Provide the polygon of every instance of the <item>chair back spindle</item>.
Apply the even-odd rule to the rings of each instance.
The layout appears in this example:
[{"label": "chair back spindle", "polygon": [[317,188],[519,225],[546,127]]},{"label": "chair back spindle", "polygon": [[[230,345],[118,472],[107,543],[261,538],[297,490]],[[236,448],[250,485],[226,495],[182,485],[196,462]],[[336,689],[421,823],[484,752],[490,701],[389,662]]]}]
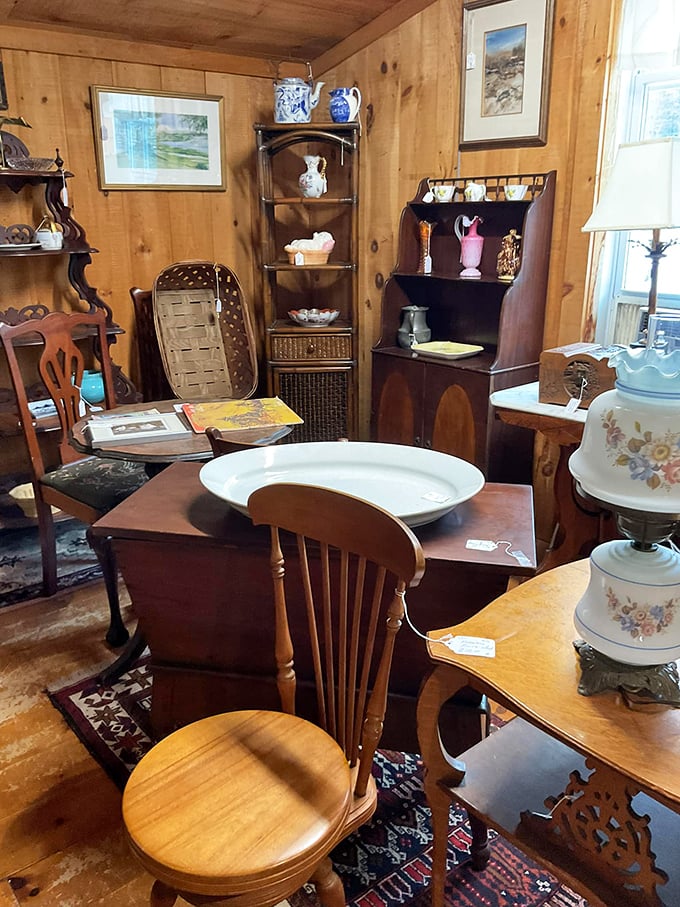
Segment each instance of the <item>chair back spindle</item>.
[{"label": "chair back spindle", "polygon": [[[297,682],[289,611],[294,602],[304,601],[308,645],[316,695],[317,721],[339,744],[352,767],[359,763],[354,794],[363,797],[383,725],[395,638],[403,619],[405,589],[418,583],[424,571],[424,557],[418,540],[403,522],[362,499],[327,489],[282,482],[254,491],[247,504],[253,522],[271,525],[271,568],[274,586],[277,681],[283,710],[294,714]],[[294,532],[297,545],[287,544],[280,531]],[[302,593],[290,594],[297,580]],[[299,652],[303,641],[295,639],[295,650]]]}]

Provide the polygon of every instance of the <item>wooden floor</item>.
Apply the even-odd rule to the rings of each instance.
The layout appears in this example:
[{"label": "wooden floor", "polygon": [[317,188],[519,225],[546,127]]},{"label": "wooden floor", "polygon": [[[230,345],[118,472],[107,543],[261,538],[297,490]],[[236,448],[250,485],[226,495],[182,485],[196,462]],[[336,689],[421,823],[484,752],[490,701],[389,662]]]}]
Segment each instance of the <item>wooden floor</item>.
[{"label": "wooden floor", "polygon": [[[147,904],[151,880],[133,861],[123,837],[118,790],[69,729],[44,692],[93,673],[116,655],[104,643],[108,611],[102,585],[97,583],[47,599],[0,610],[0,879],[0,907],[20,904],[35,907],[80,907],[87,904],[114,907],[142,907]],[[124,597],[126,620],[132,625],[128,597]]]}]

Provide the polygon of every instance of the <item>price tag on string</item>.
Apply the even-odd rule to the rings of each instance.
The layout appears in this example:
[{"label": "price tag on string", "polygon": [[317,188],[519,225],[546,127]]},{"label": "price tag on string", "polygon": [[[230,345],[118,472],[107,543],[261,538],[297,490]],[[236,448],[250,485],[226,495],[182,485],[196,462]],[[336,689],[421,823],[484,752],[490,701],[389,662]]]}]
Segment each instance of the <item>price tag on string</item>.
[{"label": "price tag on string", "polygon": [[458,635],[447,635],[438,640],[452,650],[455,654],[494,658],[496,653],[495,648],[495,640],[488,638]]},{"label": "price tag on string", "polygon": [[578,397],[571,397],[565,406],[566,412],[571,415],[578,409],[583,399],[584,390],[588,383],[586,378],[582,376],[581,385]]}]

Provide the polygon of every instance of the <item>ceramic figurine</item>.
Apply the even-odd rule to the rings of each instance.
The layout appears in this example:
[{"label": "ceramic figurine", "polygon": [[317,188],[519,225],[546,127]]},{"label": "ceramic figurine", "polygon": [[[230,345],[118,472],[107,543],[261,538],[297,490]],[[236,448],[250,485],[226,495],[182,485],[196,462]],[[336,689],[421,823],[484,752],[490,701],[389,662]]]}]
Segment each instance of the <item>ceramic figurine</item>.
[{"label": "ceramic figurine", "polygon": [[510,282],[516,277],[520,262],[520,242],[521,238],[516,229],[511,229],[508,234],[503,237],[501,244],[501,248],[497,257],[497,273],[499,280]]},{"label": "ceramic figurine", "polygon": [[343,123],[355,120],[357,117],[361,103],[361,94],[358,88],[354,86],[350,88],[343,87],[332,89],[329,92],[331,99],[329,103],[329,110],[333,121],[337,123]]},{"label": "ceramic figurine", "polygon": [[303,196],[307,198],[318,198],[327,191],[326,168],[327,161],[324,157],[317,155],[304,155],[303,158],[307,168],[300,176],[298,182]]}]

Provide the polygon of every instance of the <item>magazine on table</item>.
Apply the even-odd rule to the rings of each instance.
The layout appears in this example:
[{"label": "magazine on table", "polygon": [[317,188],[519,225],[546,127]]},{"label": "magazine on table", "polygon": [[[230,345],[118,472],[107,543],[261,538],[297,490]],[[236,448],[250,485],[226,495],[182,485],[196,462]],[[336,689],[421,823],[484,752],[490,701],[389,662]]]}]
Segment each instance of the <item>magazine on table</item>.
[{"label": "magazine on table", "polygon": [[155,441],[166,441],[190,437],[194,433],[177,413],[161,413],[156,410],[149,410],[115,416],[115,411],[93,417],[87,424],[87,431],[93,445],[112,446],[118,444],[132,444]]},{"label": "magazine on table", "polygon": [[187,403],[182,405],[182,410],[196,433],[202,433],[209,427],[214,427],[223,432],[261,428],[270,428],[278,426],[300,424],[304,421],[278,397],[272,398],[252,398],[219,402]]}]

